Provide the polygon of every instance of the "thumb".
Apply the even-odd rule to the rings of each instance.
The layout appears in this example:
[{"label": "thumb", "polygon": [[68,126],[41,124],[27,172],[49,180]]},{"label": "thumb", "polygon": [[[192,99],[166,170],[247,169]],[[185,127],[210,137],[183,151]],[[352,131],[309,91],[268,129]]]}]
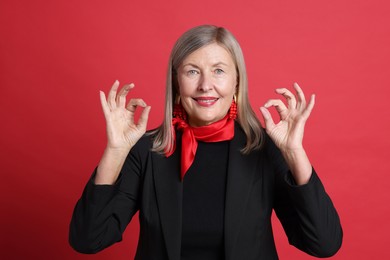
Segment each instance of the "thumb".
[{"label": "thumb", "polygon": [[151,106],[148,106],[144,108],[142,112],[138,121],[137,127],[142,129],[145,130],[146,130],[146,128],[148,120],[149,115],[151,108]]},{"label": "thumb", "polygon": [[268,109],[264,107],[260,107],[260,110],[262,114],[264,121],[266,130],[269,130],[275,127],[275,124],[270,113]]}]

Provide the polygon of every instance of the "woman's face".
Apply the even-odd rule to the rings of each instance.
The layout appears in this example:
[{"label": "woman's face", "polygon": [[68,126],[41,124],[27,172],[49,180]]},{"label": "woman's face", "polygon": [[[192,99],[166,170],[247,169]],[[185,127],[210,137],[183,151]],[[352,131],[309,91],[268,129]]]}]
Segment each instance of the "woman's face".
[{"label": "woman's face", "polygon": [[225,117],[231,105],[236,90],[237,82],[237,76],[235,64],[231,56],[227,50],[216,43],[212,43],[201,48],[195,51],[186,57],[178,69],[178,81],[181,103],[188,115],[190,126],[204,126],[215,122]]}]

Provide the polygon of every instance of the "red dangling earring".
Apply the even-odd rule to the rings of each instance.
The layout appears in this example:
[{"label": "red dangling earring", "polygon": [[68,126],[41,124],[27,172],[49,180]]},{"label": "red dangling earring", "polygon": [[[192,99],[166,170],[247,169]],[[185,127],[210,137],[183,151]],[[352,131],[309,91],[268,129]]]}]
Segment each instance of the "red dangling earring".
[{"label": "red dangling earring", "polygon": [[173,109],[173,115],[172,113],[173,118],[176,118],[181,119],[185,121],[187,120],[187,114],[183,107],[182,106],[180,102],[180,98],[179,94],[176,98],[175,103]]},{"label": "red dangling earring", "polygon": [[229,118],[234,120],[235,119],[237,118],[237,110],[236,95],[234,95],[231,106],[229,112]]}]

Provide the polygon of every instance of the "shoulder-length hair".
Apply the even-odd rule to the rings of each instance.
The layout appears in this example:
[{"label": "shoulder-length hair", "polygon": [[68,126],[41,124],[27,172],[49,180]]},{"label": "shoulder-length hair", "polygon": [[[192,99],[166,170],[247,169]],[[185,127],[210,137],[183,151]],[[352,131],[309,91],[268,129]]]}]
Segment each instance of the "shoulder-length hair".
[{"label": "shoulder-length hair", "polygon": [[174,142],[172,122],[172,114],[176,95],[178,95],[178,91],[177,70],[187,56],[199,49],[209,44],[216,43],[225,48],[231,55],[235,64],[237,72],[238,82],[236,97],[238,111],[236,120],[240,125],[246,136],[247,141],[246,146],[240,151],[244,154],[247,154],[254,150],[260,149],[263,143],[264,131],[256,115],[250,105],[248,97],[248,86],[246,69],[243,54],[240,46],[237,40],[227,29],[210,25],[203,25],[191,29],[186,32],[178,39],[173,48],[169,60],[166,81],[165,114],[164,120],[160,127],[151,133],[155,135],[153,142],[153,151],[161,153],[170,152],[174,147]]}]

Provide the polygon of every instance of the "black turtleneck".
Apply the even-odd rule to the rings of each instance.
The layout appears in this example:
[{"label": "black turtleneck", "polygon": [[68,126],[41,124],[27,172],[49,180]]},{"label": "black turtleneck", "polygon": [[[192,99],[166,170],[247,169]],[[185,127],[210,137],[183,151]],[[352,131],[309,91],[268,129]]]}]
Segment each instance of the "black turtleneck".
[{"label": "black turtleneck", "polygon": [[181,251],[181,260],[215,260],[224,259],[224,217],[226,184],[229,144],[229,140],[223,142],[209,143],[199,142],[195,159],[185,176],[183,182],[182,242]]}]

